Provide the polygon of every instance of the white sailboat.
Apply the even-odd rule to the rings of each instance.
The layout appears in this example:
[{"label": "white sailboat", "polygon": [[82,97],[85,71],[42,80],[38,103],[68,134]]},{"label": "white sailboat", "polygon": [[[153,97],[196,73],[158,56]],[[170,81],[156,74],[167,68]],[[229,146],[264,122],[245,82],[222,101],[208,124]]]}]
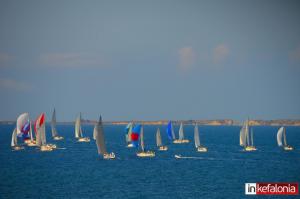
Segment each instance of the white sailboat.
[{"label": "white sailboat", "polygon": [[23,146],[19,146],[17,142],[17,130],[15,127],[12,134],[11,146],[13,150],[21,150],[25,148]]},{"label": "white sailboat", "polygon": [[167,151],[168,149],[168,147],[167,146],[163,146],[162,142],[161,133],[160,135],[160,130],[158,127],[156,134],[156,143],[159,151]]},{"label": "white sailboat", "polygon": [[80,113],[75,122],[75,138],[77,138],[77,141],[80,142],[90,142],[90,138],[88,137],[83,137],[81,125],[81,113]]},{"label": "white sailboat", "polygon": [[189,143],[189,140],[188,139],[184,139],[184,136],[183,123],[181,122],[179,130],[179,139],[175,139],[173,142],[173,143],[180,144],[185,143]]},{"label": "white sailboat", "polygon": [[103,159],[115,159],[115,154],[113,152],[109,153],[108,153],[106,149],[104,133],[102,121],[102,117],[100,115],[99,121],[95,126],[95,137],[98,153],[99,155],[103,155]]},{"label": "white sailboat", "polygon": [[45,121],[45,114],[43,113],[39,115],[39,116],[35,122],[34,127],[35,125],[36,141],[36,146],[38,146],[39,147],[41,151],[51,151],[56,148],[56,145],[52,144],[47,144],[46,142],[46,138]]},{"label": "white sailboat", "polygon": [[28,145],[29,146],[35,146],[35,141],[31,135],[32,135],[32,128],[28,113],[23,113],[17,118],[17,122],[16,126],[17,134],[18,137],[22,137],[24,141],[24,143]]},{"label": "white sailboat", "polygon": [[198,152],[206,152],[208,151],[206,147],[202,146],[201,147],[200,140],[198,127],[197,123],[194,128],[194,138],[195,146]]},{"label": "white sailboat", "polygon": [[154,151],[146,150],[145,149],[144,139],[143,126],[141,126],[140,135],[140,147],[141,151],[137,152],[137,156],[140,157],[155,157],[155,153]]},{"label": "white sailboat", "polygon": [[[249,132],[249,121],[247,120],[244,124],[241,130],[240,131],[240,146],[243,146],[245,151],[253,151],[257,150],[255,146],[253,144],[253,131],[251,128],[251,134]],[[252,143],[250,143],[250,138],[251,140]],[[251,139],[250,137],[251,136]]]},{"label": "white sailboat", "polygon": [[52,116],[51,124],[51,128],[52,136],[54,140],[62,140],[63,138],[63,137],[58,135],[56,127],[56,110],[54,109]]},{"label": "white sailboat", "polygon": [[[293,150],[293,147],[287,144],[286,133],[285,127],[282,127],[278,130],[277,135],[277,140],[278,146],[283,148],[285,150],[289,151]],[[283,138],[283,143],[282,141]]]}]

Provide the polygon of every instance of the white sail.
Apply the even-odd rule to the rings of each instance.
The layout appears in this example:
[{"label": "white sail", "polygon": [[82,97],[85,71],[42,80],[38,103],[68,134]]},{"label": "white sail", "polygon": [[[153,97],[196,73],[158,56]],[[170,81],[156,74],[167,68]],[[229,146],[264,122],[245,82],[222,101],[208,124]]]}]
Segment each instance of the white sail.
[{"label": "white sail", "polygon": [[129,125],[126,126],[127,133],[126,134],[126,142],[129,143],[131,142],[131,136],[133,125],[133,123],[131,122],[127,124]]},{"label": "white sail", "polygon": [[42,145],[46,145],[46,139],[45,128],[45,124],[43,124],[39,129],[40,134],[41,142]]},{"label": "white sail", "polygon": [[144,147],[145,149],[144,144],[144,139],[143,126],[141,126],[140,135],[140,146],[142,151],[144,151]]},{"label": "white sail", "polygon": [[253,139],[254,141],[253,134],[253,129],[251,127],[251,146],[254,146],[254,142]]},{"label": "white sail", "polygon": [[28,113],[24,113],[20,115],[17,119],[17,135],[21,134],[22,132],[22,128],[29,120],[29,115]]},{"label": "white sail", "polygon": [[284,129],[284,127],[282,127],[278,130],[277,135],[277,140],[278,146],[282,146],[283,145],[282,141],[282,137]]},{"label": "white sail", "polygon": [[284,127],[283,136],[284,146],[287,146],[286,133],[286,131]]},{"label": "white sail", "polygon": [[162,145],[162,141],[160,131],[160,130],[158,127],[156,134],[156,141],[157,147],[163,146]]},{"label": "white sail", "polygon": [[200,140],[198,127],[197,123],[194,128],[194,138],[195,146],[197,149],[200,145]]},{"label": "white sail", "polygon": [[17,146],[17,130],[15,127],[14,130],[12,134],[11,146],[13,146],[11,147]]},{"label": "white sail", "polygon": [[250,139],[249,128],[248,121],[247,119],[245,130],[246,144],[248,146],[250,146]]},{"label": "white sail", "polygon": [[183,140],[184,138],[183,124],[181,122],[179,130],[179,140]]},{"label": "white sail", "polygon": [[171,133],[172,131],[172,137],[174,141],[176,138],[174,131],[174,129],[172,123],[171,124],[171,130],[172,128]]},{"label": "white sail", "polygon": [[94,130],[95,128],[95,134],[96,142],[98,153],[98,154],[102,154],[102,155],[107,153],[105,142],[103,126],[102,121],[101,115],[99,121],[97,124],[96,123]]},{"label": "white sail", "polygon": [[52,137],[56,137],[58,134],[56,128],[56,113],[55,108],[52,115],[51,126]]},{"label": "white sail", "polygon": [[29,130],[30,140],[33,141],[34,141],[34,139],[32,131],[32,125],[30,121],[30,132]]},{"label": "white sail", "polygon": [[97,123],[94,127],[93,132],[93,139],[96,140],[97,135],[97,131],[96,126],[97,128]]},{"label": "white sail", "polygon": [[41,146],[46,144],[46,140],[45,127],[45,117],[44,113],[42,113],[35,122],[34,127],[35,125],[36,137],[36,144],[37,146]]},{"label": "white sail", "polygon": [[81,113],[80,113],[75,122],[75,136],[76,138],[80,138],[84,136],[82,136],[81,121]]},{"label": "white sail", "polygon": [[240,146],[246,146],[246,142],[245,139],[246,141],[245,136],[245,126],[243,126],[240,131]]}]

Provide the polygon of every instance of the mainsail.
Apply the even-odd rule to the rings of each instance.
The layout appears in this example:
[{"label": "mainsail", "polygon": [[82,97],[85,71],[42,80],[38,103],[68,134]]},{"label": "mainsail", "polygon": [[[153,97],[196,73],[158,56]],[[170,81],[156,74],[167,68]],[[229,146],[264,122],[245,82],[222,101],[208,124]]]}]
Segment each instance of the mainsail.
[{"label": "mainsail", "polygon": [[82,136],[81,121],[81,113],[80,113],[75,122],[75,136],[76,138],[80,138],[84,136]]},{"label": "mainsail", "polygon": [[167,135],[169,139],[170,140],[176,139],[175,138],[175,134],[173,128],[172,123],[170,120],[167,127]]},{"label": "mainsail", "polygon": [[284,129],[284,127],[282,127],[278,130],[277,135],[277,140],[278,146],[282,146],[283,145],[282,140]]},{"label": "mainsail", "polygon": [[56,128],[56,113],[55,108],[52,115],[51,126],[52,137],[56,137],[58,134]]},{"label": "mainsail", "polygon": [[46,140],[45,127],[45,115],[43,112],[37,119],[35,122],[34,128],[35,126],[36,140],[36,144],[37,146],[41,146],[46,144]]},{"label": "mainsail", "polygon": [[199,134],[198,125],[196,124],[194,128],[194,138],[195,146],[197,149],[200,145],[200,141]]},{"label": "mainsail", "polygon": [[182,122],[180,125],[179,132],[179,140],[183,140],[184,138],[183,126]]},{"label": "mainsail", "polygon": [[30,121],[30,132],[29,130],[30,140],[33,141],[34,141],[34,139],[32,131],[32,125]]},{"label": "mainsail", "polygon": [[243,126],[241,130],[240,131],[240,146],[244,146],[245,147],[250,145],[249,134],[249,130],[248,121],[246,121]]},{"label": "mainsail", "polygon": [[156,141],[157,147],[163,146],[162,145],[162,141],[160,131],[160,130],[158,127],[156,134]]},{"label": "mainsail", "polygon": [[132,122],[128,123],[128,124],[125,129],[126,135],[125,134],[126,138],[126,142],[129,143],[131,142],[131,136],[133,125],[133,123]]},{"label": "mainsail", "polygon": [[15,127],[14,130],[12,134],[11,146],[13,146],[11,147],[17,146],[17,130]]},{"label": "mainsail", "polygon": [[100,115],[99,121],[95,126],[95,131],[96,143],[98,151],[98,154],[102,154],[102,155],[107,153],[106,147],[105,144],[104,131],[103,129],[102,118]]},{"label": "mainsail", "polygon": [[140,146],[142,151],[144,151],[145,148],[144,143],[144,138],[143,127],[142,125],[140,132]]},{"label": "mainsail", "polygon": [[93,139],[96,140],[97,133],[96,126],[97,128],[97,123],[94,127],[93,132]]}]

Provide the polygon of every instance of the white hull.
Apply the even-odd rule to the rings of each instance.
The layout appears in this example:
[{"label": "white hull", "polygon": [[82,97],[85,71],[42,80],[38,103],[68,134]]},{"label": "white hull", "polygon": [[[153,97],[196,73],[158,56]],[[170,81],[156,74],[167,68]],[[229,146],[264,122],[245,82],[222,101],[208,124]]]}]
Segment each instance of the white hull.
[{"label": "white hull", "polygon": [[257,150],[256,147],[252,146],[248,146],[244,148],[244,151],[256,151]]},{"label": "white hull", "polygon": [[14,150],[12,151],[16,151],[22,150],[26,149],[22,146],[15,146],[11,148]]},{"label": "white hull", "polygon": [[180,144],[189,143],[189,140],[185,139],[181,140],[177,139],[172,142],[175,144]]},{"label": "white hull", "polygon": [[53,137],[53,140],[61,140],[65,139],[61,136],[57,136]]},{"label": "white hull", "polygon": [[155,152],[151,151],[147,151],[145,152],[138,152],[137,155],[139,157],[155,157]]},{"label": "white hull", "polygon": [[168,149],[168,147],[166,146],[161,146],[157,149],[160,151],[167,151]]},{"label": "white hull", "polygon": [[282,148],[286,151],[290,151],[293,150],[293,147],[291,146],[285,146]]},{"label": "white hull", "polygon": [[48,145],[44,145],[40,147],[40,151],[53,151],[53,148]]},{"label": "white hull", "polygon": [[205,147],[201,147],[201,146],[197,148],[197,152],[207,152],[209,150]]},{"label": "white hull", "polygon": [[81,137],[83,138],[78,138],[78,140],[76,141],[81,142],[90,142],[90,138],[88,137]]},{"label": "white hull", "polygon": [[107,154],[109,153],[103,155],[103,159],[115,159],[115,154],[113,152],[111,153]]},{"label": "white hull", "polygon": [[133,148],[135,146],[131,143],[126,146],[128,148]]},{"label": "white hull", "polygon": [[31,141],[32,140],[26,140],[24,143],[28,146],[33,147],[31,146],[36,146],[36,141],[35,140]]}]

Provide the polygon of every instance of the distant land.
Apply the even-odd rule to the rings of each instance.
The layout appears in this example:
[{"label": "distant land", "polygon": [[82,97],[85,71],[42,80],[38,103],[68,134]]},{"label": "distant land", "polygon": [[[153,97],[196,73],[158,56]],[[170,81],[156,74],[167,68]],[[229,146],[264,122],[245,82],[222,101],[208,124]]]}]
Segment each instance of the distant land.
[{"label": "distant land", "polygon": [[[191,125],[196,123],[199,125],[220,126],[237,126],[242,125],[242,122],[236,121],[237,120],[225,119],[221,119],[219,120],[172,120],[173,124],[177,125],[181,123],[181,122],[186,125]],[[249,120],[249,124],[252,126],[300,126],[300,120],[281,119],[283,120]],[[129,123],[130,122],[138,123],[146,125],[167,125],[167,124],[169,120],[148,121],[138,120],[134,120],[130,121],[103,121],[104,124],[111,125],[125,125]],[[92,120],[86,120],[82,119],[82,124],[88,124],[92,125],[96,123],[98,121]],[[17,122],[13,121],[0,121],[0,124],[14,124]],[[56,122],[59,124],[74,124],[74,122]]]}]

